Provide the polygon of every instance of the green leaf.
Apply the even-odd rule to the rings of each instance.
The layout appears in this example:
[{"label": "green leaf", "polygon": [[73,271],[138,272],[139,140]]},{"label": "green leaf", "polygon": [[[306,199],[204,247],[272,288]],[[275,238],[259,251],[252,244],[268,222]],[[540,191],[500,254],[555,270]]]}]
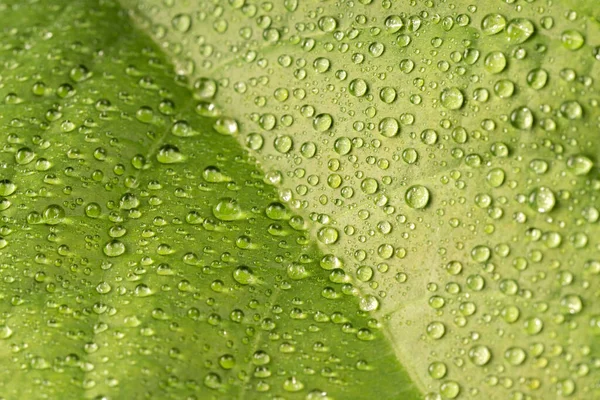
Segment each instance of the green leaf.
[{"label": "green leaf", "polygon": [[[311,397],[346,397],[351,390],[373,391],[377,377],[387,377],[382,395],[417,394],[395,357],[391,345],[376,333],[379,325],[358,309],[358,299],[341,294],[347,279],[334,258],[321,269],[319,254],[307,235],[305,220],[284,208],[251,159],[231,136],[216,132],[232,126],[230,119],[202,117],[190,92],[177,82],[166,59],[149,39],[132,28],[126,16],[114,3],[64,2],[24,6],[17,1],[2,12],[4,26],[2,92],[3,169],[0,187],[3,208],[1,349],[13,367],[2,369],[1,378],[5,398],[255,398],[267,393],[311,393]],[[322,293],[341,298],[337,300],[323,300]]]},{"label": "green leaf", "polygon": [[392,399],[486,398],[503,399],[595,398],[599,395],[600,315],[595,308],[600,262],[599,100],[597,86],[600,33],[594,2],[484,2],[298,1],[81,0],[69,1],[0,0],[0,101],[0,127],[4,141],[0,158],[0,276],[0,349],[9,363],[0,373],[0,392],[5,398]]}]

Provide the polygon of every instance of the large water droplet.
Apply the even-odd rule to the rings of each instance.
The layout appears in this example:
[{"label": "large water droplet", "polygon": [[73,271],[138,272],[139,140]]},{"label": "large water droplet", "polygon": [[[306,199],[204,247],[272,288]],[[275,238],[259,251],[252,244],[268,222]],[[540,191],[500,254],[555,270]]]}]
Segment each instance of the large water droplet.
[{"label": "large water droplet", "polygon": [[245,285],[255,284],[257,280],[252,271],[249,267],[245,266],[240,266],[233,271],[233,279],[240,284]]},{"label": "large water droplet", "polygon": [[174,29],[179,32],[184,33],[188,31],[190,29],[192,22],[190,15],[182,13],[183,14],[178,14],[172,19],[171,23]]},{"label": "large water droplet", "polygon": [[183,162],[186,158],[180,151],[177,147],[172,145],[166,144],[161,147],[158,151],[156,157],[157,161],[163,164],[170,164]]},{"label": "large water droplet", "polygon": [[7,179],[2,179],[4,180],[0,180],[0,196],[9,196],[13,194],[16,191],[17,187],[13,182]]},{"label": "large water droplet", "polygon": [[525,106],[517,108],[513,110],[510,116],[511,123],[515,128],[523,130],[528,130],[532,128],[534,120],[533,114],[529,108]]},{"label": "large water droplet", "polygon": [[325,244],[333,244],[337,242],[339,237],[339,233],[337,229],[332,227],[323,227],[318,231],[317,236],[318,240]]},{"label": "large water droplet", "polygon": [[365,95],[366,94],[368,90],[368,86],[366,81],[362,79],[355,79],[350,82],[349,86],[349,90],[352,95],[357,97],[361,97]]},{"label": "large water droplet", "polygon": [[594,165],[593,161],[587,157],[579,154],[580,155],[575,155],[568,158],[567,163],[567,167],[569,171],[576,175],[585,175],[591,170]]},{"label": "large water droplet", "polygon": [[510,43],[519,44],[523,43],[532,36],[535,31],[535,28],[533,24],[530,20],[522,18],[517,18],[510,21],[506,30],[506,37]]},{"label": "large water droplet", "polygon": [[425,187],[420,185],[416,185],[411,187],[406,191],[405,198],[406,202],[411,208],[420,209],[426,207],[429,202],[430,195],[429,190]]},{"label": "large water droplet", "polygon": [[464,100],[464,96],[460,89],[456,87],[450,87],[452,88],[447,88],[442,91],[440,99],[443,106],[448,109],[452,110],[456,110],[461,108],[463,104]]},{"label": "large water droplet", "polygon": [[104,254],[108,256],[109,257],[116,257],[121,255],[126,252],[124,251],[126,250],[125,245],[121,242],[117,240],[113,240],[107,243],[106,243],[103,249]]},{"label": "large water droplet", "polygon": [[474,345],[469,351],[469,358],[475,365],[480,366],[486,365],[490,361],[491,357],[491,351],[487,346],[483,345]]},{"label": "large water droplet", "polygon": [[46,208],[43,212],[43,218],[45,223],[49,225],[54,225],[58,224],[62,221],[65,216],[65,212],[63,208],[58,205],[54,204],[46,207]]},{"label": "large water droplet", "polygon": [[499,14],[487,14],[483,19],[481,24],[482,32],[486,35],[494,35],[500,32],[505,29],[506,25],[506,21],[505,17]]},{"label": "large water droplet", "polygon": [[503,71],[506,67],[507,63],[506,57],[503,52],[497,51],[493,51],[488,54],[485,58],[484,63],[485,69],[489,72],[493,74],[497,74]]},{"label": "large water droplet", "polygon": [[556,203],[555,195],[552,190],[547,187],[542,186],[533,190],[529,196],[529,203],[531,207],[540,213],[546,213],[551,211],[554,207]]},{"label": "large water droplet", "polygon": [[319,114],[313,118],[313,128],[319,132],[324,132],[328,130],[332,127],[333,123],[333,119],[331,115],[330,114],[322,113],[324,114]]},{"label": "large water droplet", "polygon": [[245,215],[243,212],[241,207],[235,199],[231,198],[222,198],[213,208],[213,213],[215,217],[223,221],[229,221],[240,220],[245,219]]}]

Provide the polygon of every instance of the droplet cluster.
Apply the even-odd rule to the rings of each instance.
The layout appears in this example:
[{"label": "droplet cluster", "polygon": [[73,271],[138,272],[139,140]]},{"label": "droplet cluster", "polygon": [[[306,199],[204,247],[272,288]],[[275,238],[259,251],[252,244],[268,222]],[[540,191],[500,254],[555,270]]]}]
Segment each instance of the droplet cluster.
[{"label": "droplet cluster", "polygon": [[[4,102],[0,128],[5,132],[0,174],[0,264],[5,290],[0,336],[6,342],[20,378],[37,384],[23,388],[50,397],[74,382],[90,398],[143,391],[147,398],[368,398],[505,399],[595,398],[598,394],[600,316],[595,306],[600,268],[600,173],[598,168],[600,116],[595,72],[600,62],[600,34],[592,3],[505,0],[491,3],[459,1],[249,1],[124,0],[125,10],[110,0],[94,6],[77,3],[64,11],[59,4],[41,6],[35,15],[26,13],[15,3],[0,0],[4,69],[0,74],[0,99]],[[60,12],[67,13],[61,28],[48,24]],[[14,370],[5,370],[0,380],[14,379]]]}]

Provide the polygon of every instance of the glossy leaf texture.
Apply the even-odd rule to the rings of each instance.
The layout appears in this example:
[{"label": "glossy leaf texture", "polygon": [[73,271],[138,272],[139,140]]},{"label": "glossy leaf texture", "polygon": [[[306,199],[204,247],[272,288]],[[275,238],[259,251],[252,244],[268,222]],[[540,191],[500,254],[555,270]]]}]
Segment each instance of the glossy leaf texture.
[{"label": "glossy leaf texture", "polygon": [[333,399],[502,399],[595,398],[598,393],[600,316],[597,310],[600,243],[598,67],[600,63],[600,26],[592,2],[493,1],[484,4],[462,1],[372,1],[130,0],[22,1],[0,0],[1,41],[0,118],[3,146],[0,155],[0,264],[1,282],[0,348],[10,365],[0,372],[0,395],[12,398]]},{"label": "glossy leaf texture", "polygon": [[2,352],[7,363],[2,370],[0,393],[8,399],[69,398],[255,398],[263,393],[308,393],[319,399],[323,391],[343,398],[349,389],[373,390],[376,376],[385,376],[389,383],[378,390],[390,397],[394,392],[416,393],[400,368],[390,346],[375,332],[379,329],[366,312],[359,312],[357,298],[322,301],[321,291],[341,294],[345,278],[333,259],[326,269],[320,268],[320,256],[306,234],[305,222],[282,206],[252,160],[232,137],[218,132],[213,126],[232,126],[227,120],[200,116],[190,91],[177,81],[167,60],[152,42],[133,29],[124,12],[113,2],[69,1],[3,5],[2,129],[3,133],[2,176]]}]

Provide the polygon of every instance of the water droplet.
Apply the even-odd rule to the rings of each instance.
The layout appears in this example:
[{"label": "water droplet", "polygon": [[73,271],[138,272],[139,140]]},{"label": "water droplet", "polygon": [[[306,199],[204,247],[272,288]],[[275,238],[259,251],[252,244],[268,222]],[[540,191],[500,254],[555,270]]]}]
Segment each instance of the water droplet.
[{"label": "water droplet", "polygon": [[162,164],[170,164],[183,162],[186,158],[180,151],[177,147],[172,145],[167,144],[162,146],[158,151],[156,157],[157,161]]},{"label": "water droplet", "polygon": [[206,375],[203,381],[203,384],[207,387],[214,390],[218,389],[221,387],[222,383],[221,377],[217,374],[211,372]]},{"label": "water droplet", "polygon": [[333,244],[337,242],[339,237],[339,233],[337,229],[332,227],[323,227],[318,231],[317,236],[318,240],[323,243],[326,244]]},{"label": "water droplet", "polygon": [[221,117],[216,120],[213,127],[217,132],[223,135],[233,135],[237,134],[239,129],[237,121],[231,118]]},{"label": "water droplet", "polygon": [[580,49],[584,45],[585,39],[583,35],[579,32],[575,30],[565,30],[561,35],[561,41],[563,45],[566,49],[572,50],[574,51]]},{"label": "water droplet", "polygon": [[485,68],[488,72],[493,74],[497,74],[503,71],[506,67],[507,63],[506,57],[503,52],[497,51],[493,51],[488,54],[485,58],[484,63]]},{"label": "water droplet", "polygon": [[505,79],[500,79],[502,80],[497,81],[495,85],[494,86],[494,91],[496,95],[497,95],[501,98],[508,98],[510,97],[514,94],[515,90],[515,85],[511,80]]},{"label": "water droplet", "polygon": [[368,86],[366,81],[362,79],[355,79],[350,82],[349,86],[349,90],[352,95],[357,97],[361,97],[365,95],[366,94],[368,90]]},{"label": "water droplet", "polygon": [[191,27],[192,23],[192,19],[191,19],[190,15],[181,13],[183,14],[178,14],[173,18],[171,22],[174,29],[179,32],[184,33],[189,31]]},{"label": "water droplet", "polygon": [[295,377],[293,376],[288,378],[284,381],[283,386],[284,390],[290,392],[296,392],[300,391],[304,388],[304,384]]},{"label": "water droplet", "polygon": [[338,154],[342,155],[346,155],[350,153],[352,149],[352,143],[350,139],[346,137],[337,138],[334,144],[334,149]]},{"label": "water droplet", "polygon": [[545,87],[549,76],[547,71],[541,68],[537,68],[529,72],[527,76],[527,82],[530,87],[536,90],[539,90]]},{"label": "water droplet", "polygon": [[442,338],[445,335],[446,331],[445,325],[442,322],[436,321],[429,323],[426,329],[428,336],[432,338],[437,340]]},{"label": "water droplet", "polygon": [[202,176],[207,182],[214,183],[230,182],[232,180],[231,177],[224,173],[218,168],[213,166],[207,166],[203,171]]},{"label": "water droplet", "polygon": [[175,136],[182,137],[190,137],[195,136],[199,134],[199,132],[197,132],[191,127],[187,121],[179,120],[174,123],[171,129],[171,133]]},{"label": "water droplet", "polygon": [[9,327],[6,325],[0,325],[0,340],[7,339],[11,337],[13,333],[13,330]]},{"label": "water droplet", "polygon": [[486,177],[486,179],[490,186],[497,188],[501,186],[504,182],[505,178],[505,173],[503,169],[499,168],[492,168],[488,173]]},{"label": "water droplet", "polygon": [[252,271],[249,267],[245,266],[240,266],[233,271],[233,279],[240,284],[245,285],[256,284],[257,280]]},{"label": "water droplet", "polygon": [[530,193],[529,198],[529,203],[531,207],[539,213],[546,213],[551,211],[554,207],[556,203],[555,195],[552,190],[547,187],[542,186],[535,189]]},{"label": "water droplet", "polygon": [[53,204],[46,207],[42,215],[45,223],[49,225],[55,225],[61,223],[65,216],[65,211],[61,206]]},{"label": "water droplet", "polygon": [[437,361],[432,363],[431,363],[428,368],[429,375],[434,379],[438,380],[441,379],[446,376],[447,372],[447,365],[442,362]]},{"label": "water droplet", "polygon": [[567,167],[569,171],[576,175],[585,175],[591,170],[594,165],[593,161],[584,155],[579,154],[569,157],[567,161]]},{"label": "water droplet", "polygon": [[219,357],[219,364],[223,369],[228,370],[233,369],[236,364],[235,357],[230,354],[226,354]]},{"label": "water droplet", "polygon": [[122,196],[121,197],[119,201],[119,208],[125,210],[131,210],[136,208],[140,206],[140,202],[136,195],[132,193],[127,193]]},{"label": "water droplet", "polygon": [[75,67],[74,67],[70,70],[69,75],[72,80],[76,82],[82,82],[88,79],[92,76],[92,74],[85,65],[79,65]]},{"label": "water droplet", "polygon": [[357,271],[357,277],[360,281],[365,282],[371,280],[374,274],[373,270],[371,267],[365,266],[361,266]]},{"label": "water droplet", "polygon": [[126,252],[124,251],[126,250],[125,245],[121,242],[117,240],[112,240],[104,245],[103,250],[104,254],[108,256],[109,257],[116,257],[121,255]]},{"label": "water droplet", "polygon": [[513,323],[517,321],[519,319],[520,315],[520,309],[515,306],[508,306],[504,308],[503,308],[501,312],[501,314],[504,320],[508,323]]},{"label": "water droplet", "polygon": [[9,196],[13,194],[16,191],[17,187],[13,182],[7,179],[2,179],[4,180],[0,180],[0,196]]},{"label": "water droplet", "polygon": [[484,263],[490,259],[491,255],[491,251],[489,247],[483,245],[479,245],[472,248],[471,252],[471,256],[473,260],[480,263]]},{"label": "water droplet", "polygon": [[457,382],[453,381],[447,381],[441,384],[440,387],[440,392],[442,396],[448,399],[453,399],[457,397],[460,393],[460,386]]},{"label": "water droplet", "polygon": [[500,32],[505,29],[506,25],[506,21],[505,17],[499,14],[488,14],[483,18],[481,26],[482,30],[485,35],[494,35]]},{"label": "water droplet", "polygon": [[322,113],[314,117],[313,122],[313,128],[319,132],[324,132],[328,130],[332,127],[333,121],[333,119],[330,114]]},{"label": "water droplet", "polygon": [[397,15],[390,15],[385,19],[384,24],[387,31],[391,33],[395,33],[397,32],[404,27],[404,23],[401,17]]},{"label": "water droplet", "polygon": [[460,89],[454,87],[450,87],[452,88],[447,88],[442,91],[440,99],[442,105],[446,108],[450,110],[456,110],[461,108],[463,104],[464,100],[464,96]]},{"label": "water droplet", "polygon": [[491,352],[488,346],[482,345],[474,345],[469,351],[469,358],[475,365],[480,366],[486,365],[490,361],[491,357]]},{"label": "water droplet", "polygon": [[386,117],[381,120],[378,127],[379,128],[379,132],[382,136],[390,138],[396,136],[400,130],[400,126],[398,121],[394,118],[390,117]]},{"label": "water droplet", "polygon": [[[329,59],[323,57],[320,57],[316,58],[313,64],[314,70],[320,73],[324,73],[327,72],[330,68],[331,63]],[[276,90],[275,97],[280,101],[284,101],[286,100],[288,96],[285,92],[281,92],[281,90],[280,89],[278,93]]]},{"label": "water droplet", "polygon": [[15,162],[20,165],[24,165],[28,164],[32,161],[33,161],[35,157],[35,153],[31,149],[27,147],[23,147],[18,150],[15,154]]},{"label": "water droplet", "polygon": [[100,205],[94,202],[90,202],[92,203],[87,204],[85,208],[85,215],[91,218],[97,218],[101,216],[102,210]]},{"label": "water droplet", "polygon": [[533,114],[529,108],[525,106],[517,108],[513,110],[510,116],[511,123],[515,128],[523,130],[528,130],[532,128],[534,120]]},{"label": "water droplet", "polygon": [[222,198],[213,208],[213,215],[220,220],[225,221],[229,221],[242,220],[246,217],[241,207],[235,199],[231,198]]},{"label": "water droplet", "polygon": [[289,152],[293,149],[293,140],[291,136],[287,135],[278,135],[274,140],[274,149],[283,154],[287,154]]},{"label": "water droplet", "polygon": [[509,43],[519,44],[523,43],[532,36],[535,31],[535,28],[533,24],[530,20],[522,18],[518,18],[511,20],[507,27],[506,32],[506,36]]},{"label": "water droplet", "polygon": [[530,335],[535,335],[539,334],[542,330],[544,325],[542,320],[540,318],[536,317],[531,317],[524,321],[524,331]]},{"label": "water droplet", "polygon": [[387,104],[391,104],[395,101],[397,97],[397,93],[395,89],[391,87],[385,87],[380,90],[379,96],[382,101]]},{"label": "water droplet", "polygon": [[574,294],[570,294],[562,297],[560,303],[561,311],[565,314],[571,314],[569,315],[577,314],[581,312],[583,308],[583,303],[580,296]]},{"label": "water droplet", "polygon": [[361,183],[361,188],[364,193],[369,194],[373,194],[377,192],[378,190],[379,185],[377,180],[372,178],[365,178]]},{"label": "water droplet", "polygon": [[198,79],[194,82],[193,89],[193,93],[194,97],[198,100],[205,100],[207,101],[213,98],[216,94],[218,87],[217,82],[212,79],[203,77]]},{"label": "water droplet", "polygon": [[524,362],[527,356],[526,352],[521,348],[517,347],[510,347],[505,351],[504,356],[505,358],[510,364],[515,366],[520,365]]},{"label": "water droplet", "polygon": [[411,208],[420,209],[426,207],[429,202],[430,195],[429,190],[425,187],[420,185],[416,185],[411,187],[406,191],[405,198],[406,202]]},{"label": "water droplet", "polygon": [[109,293],[112,289],[111,285],[107,282],[105,282],[103,281],[96,286],[96,291],[100,294],[105,294]]},{"label": "water droplet", "polygon": [[359,303],[359,308],[363,311],[364,311],[368,312],[377,310],[379,307],[379,303],[378,299],[374,296],[370,295],[366,295],[366,296],[361,297]]},{"label": "water droplet", "polygon": [[570,101],[566,101],[561,104],[560,110],[562,115],[571,120],[580,119],[583,117],[583,109],[581,105],[575,99]]},{"label": "water droplet", "polygon": [[576,390],[576,386],[575,381],[569,378],[566,379],[558,381],[556,386],[557,394],[564,397],[568,397],[572,395]]}]

